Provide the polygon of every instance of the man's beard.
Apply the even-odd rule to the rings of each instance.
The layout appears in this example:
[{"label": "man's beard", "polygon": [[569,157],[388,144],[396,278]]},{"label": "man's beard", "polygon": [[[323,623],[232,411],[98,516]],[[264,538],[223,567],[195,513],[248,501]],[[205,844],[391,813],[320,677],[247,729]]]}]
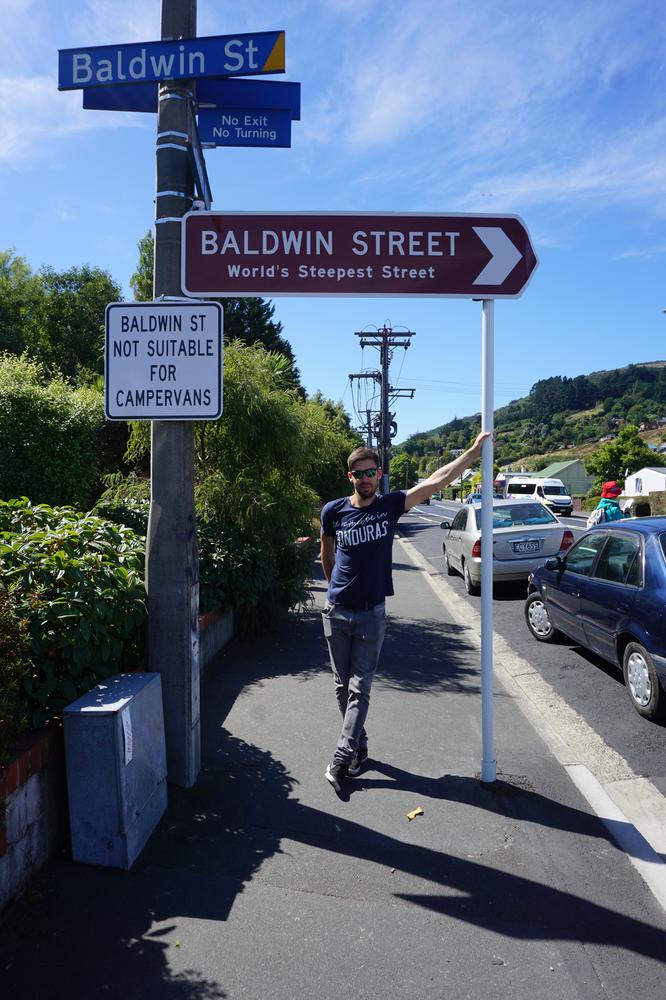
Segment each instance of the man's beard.
[{"label": "man's beard", "polygon": [[370,490],[361,491],[361,483],[355,484],[355,490],[358,496],[364,499],[374,496],[377,492],[379,487],[379,482],[375,483]]}]

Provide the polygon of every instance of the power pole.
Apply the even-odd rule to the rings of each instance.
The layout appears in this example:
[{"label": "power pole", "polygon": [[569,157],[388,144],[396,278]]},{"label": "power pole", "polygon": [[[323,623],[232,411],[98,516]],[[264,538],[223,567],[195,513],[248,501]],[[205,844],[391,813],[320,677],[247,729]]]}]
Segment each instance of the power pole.
[{"label": "power pole", "polygon": [[354,333],[361,338],[360,347],[373,346],[380,349],[380,372],[372,375],[381,385],[380,419],[378,442],[383,472],[382,481],[382,493],[389,492],[389,472],[391,456],[391,439],[395,435],[394,424],[395,414],[390,412],[391,401],[401,397],[413,398],[415,389],[397,389],[391,386],[389,380],[389,370],[394,348],[399,347],[406,349],[410,346],[410,338],[416,334],[411,331],[404,331],[394,336],[392,328],[385,326],[375,334],[369,334],[365,331]]},{"label": "power pole", "polygon": [[[199,574],[194,496],[194,423],[185,421],[153,421],[151,431],[151,502],[148,528],[145,577],[148,603],[148,666],[162,676],[168,781],[189,788],[195,783],[200,769],[199,642],[198,620],[199,600]],[[153,298],[182,298],[180,267],[181,247],[181,218],[191,207],[195,189],[189,163],[187,139],[193,81],[163,82],[159,88],[156,164],[156,214]],[[161,0],[161,40],[196,37],[197,0]]]}]

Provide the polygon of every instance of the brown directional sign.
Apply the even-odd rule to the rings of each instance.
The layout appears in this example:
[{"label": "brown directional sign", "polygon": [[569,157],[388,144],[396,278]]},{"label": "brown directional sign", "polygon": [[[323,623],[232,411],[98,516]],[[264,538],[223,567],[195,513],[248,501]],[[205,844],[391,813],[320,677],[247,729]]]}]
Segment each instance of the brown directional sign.
[{"label": "brown directional sign", "polygon": [[184,294],[199,297],[304,295],[387,296],[443,296],[473,298],[510,298],[520,296],[538,262],[525,227],[517,216],[496,216],[351,213],[255,213],[191,212],[183,218],[182,263],[182,286]]}]

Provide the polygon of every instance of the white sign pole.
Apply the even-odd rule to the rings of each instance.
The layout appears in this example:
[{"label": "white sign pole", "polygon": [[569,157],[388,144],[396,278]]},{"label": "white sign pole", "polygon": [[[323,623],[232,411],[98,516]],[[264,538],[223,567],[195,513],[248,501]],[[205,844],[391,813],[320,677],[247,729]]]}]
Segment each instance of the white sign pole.
[{"label": "white sign pole", "polygon": [[[496,762],[493,756],[493,626],[492,607],[493,585],[493,537],[492,520],[493,498],[493,468],[494,450],[492,437],[484,442],[482,454],[482,494],[481,517],[482,551],[481,568],[481,673],[482,695],[482,752],[481,781],[488,784],[496,780]],[[482,430],[493,432],[494,333],[494,299],[483,299],[482,310]]]}]

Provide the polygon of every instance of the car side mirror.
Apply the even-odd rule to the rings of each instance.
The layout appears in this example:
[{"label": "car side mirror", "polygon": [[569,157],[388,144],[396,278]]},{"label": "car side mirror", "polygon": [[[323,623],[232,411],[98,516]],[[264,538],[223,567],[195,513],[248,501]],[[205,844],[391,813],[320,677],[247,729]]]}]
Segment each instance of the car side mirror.
[{"label": "car side mirror", "polygon": [[443,530],[450,530],[452,524],[448,521],[444,520],[440,522],[440,528]]},{"label": "car side mirror", "polygon": [[556,570],[561,572],[564,568],[564,564],[562,559],[558,556],[550,558],[545,561],[544,565],[547,570]]}]

